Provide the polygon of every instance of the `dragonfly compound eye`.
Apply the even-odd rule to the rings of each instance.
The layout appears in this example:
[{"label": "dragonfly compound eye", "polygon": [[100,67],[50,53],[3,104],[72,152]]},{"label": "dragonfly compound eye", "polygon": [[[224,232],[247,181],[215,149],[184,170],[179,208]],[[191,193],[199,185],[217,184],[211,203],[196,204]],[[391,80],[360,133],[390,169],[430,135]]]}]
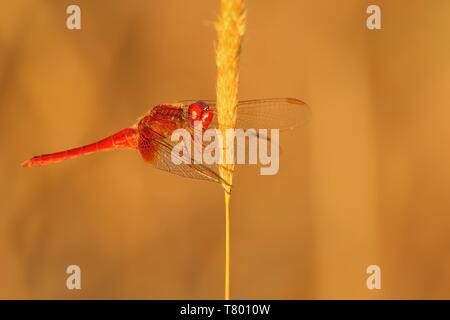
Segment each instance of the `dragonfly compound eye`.
[{"label": "dragonfly compound eye", "polygon": [[204,112],[201,119],[203,128],[205,129],[209,126],[213,119],[213,112],[208,110]]},{"label": "dragonfly compound eye", "polygon": [[201,121],[202,119],[204,109],[202,105],[201,104],[196,102],[196,103],[191,104],[188,109],[188,114],[189,118],[192,123],[195,121]]}]

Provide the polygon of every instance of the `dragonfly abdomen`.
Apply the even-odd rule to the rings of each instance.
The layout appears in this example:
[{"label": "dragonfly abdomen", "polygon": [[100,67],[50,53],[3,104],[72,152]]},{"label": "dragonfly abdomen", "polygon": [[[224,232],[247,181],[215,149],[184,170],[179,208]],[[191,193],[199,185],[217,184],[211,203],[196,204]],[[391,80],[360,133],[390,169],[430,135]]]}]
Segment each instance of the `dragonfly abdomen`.
[{"label": "dragonfly abdomen", "polygon": [[126,128],[106,138],[94,143],[71,149],[59,152],[37,156],[23,162],[22,167],[42,166],[43,165],[51,164],[75,158],[79,156],[101,151],[111,150],[117,148],[137,148],[138,143],[137,130],[133,128]]}]

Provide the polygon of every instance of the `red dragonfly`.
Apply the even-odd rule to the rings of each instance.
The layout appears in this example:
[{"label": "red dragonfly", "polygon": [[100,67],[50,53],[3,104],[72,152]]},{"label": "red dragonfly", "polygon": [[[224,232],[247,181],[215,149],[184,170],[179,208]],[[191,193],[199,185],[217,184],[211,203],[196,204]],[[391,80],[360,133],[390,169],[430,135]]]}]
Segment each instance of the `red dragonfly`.
[{"label": "red dragonfly", "polygon": [[[124,129],[97,142],[64,151],[36,156],[22,163],[23,167],[41,166],[59,162],[95,152],[116,149],[137,149],[145,161],[160,169],[182,176],[197,179],[201,179],[221,183],[225,182],[220,178],[217,166],[194,163],[188,163],[174,164],[171,158],[171,153],[175,144],[170,138],[173,131],[182,128],[192,131],[195,121],[200,121],[203,129],[212,128],[218,128],[216,102],[204,100],[196,101],[192,100],[169,104],[157,105],[137,121],[133,126]],[[293,129],[307,122],[310,116],[309,107],[302,101],[291,98],[240,101],[238,104],[236,128],[248,129],[246,128],[265,129],[277,128],[281,130]]]}]

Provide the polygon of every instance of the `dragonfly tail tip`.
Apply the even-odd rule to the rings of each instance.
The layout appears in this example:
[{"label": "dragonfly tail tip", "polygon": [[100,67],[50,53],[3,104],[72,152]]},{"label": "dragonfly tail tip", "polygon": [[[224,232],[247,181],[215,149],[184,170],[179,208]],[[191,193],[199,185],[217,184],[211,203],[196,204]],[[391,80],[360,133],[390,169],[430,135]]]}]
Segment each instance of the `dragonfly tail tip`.
[{"label": "dragonfly tail tip", "polygon": [[30,167],[33,165],[32,161],[30,160],[25,160],[27,161],[23,161],[21,164],[21,166],[25,168]]}]

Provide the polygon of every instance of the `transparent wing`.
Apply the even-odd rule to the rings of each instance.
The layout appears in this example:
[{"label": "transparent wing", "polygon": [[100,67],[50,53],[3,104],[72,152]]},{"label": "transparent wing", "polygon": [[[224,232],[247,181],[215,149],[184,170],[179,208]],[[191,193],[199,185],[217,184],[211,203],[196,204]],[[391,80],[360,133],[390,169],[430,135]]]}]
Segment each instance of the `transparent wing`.
[{"label": "transparent wing", "polygon": [[[195,164],[192,154],[190,157],[190,163],[183,163],[183,158],[179,155],[176,154],[172,155],[172,150],[178,142],[171,141],[170,137],[166,137],[152,130],[151,138],[147,143],[149,148],[151,148],[154,155],[152,160],[148,162],[158,169],[162,170],[181,176],[194,179],[205,180],[214,182],[228,184],[219,176],[219,169],[218,165]],[[146,148],[145,143],[140,142],[140,148],[142,154],[142,148]],[[172,156],[179,164],[174,163]]]},{"label": "transparent wing", "polygon": [[[262,129],[280,129],[280,131],[289,130],[307,124],[311,117],[311,111],[307,104],[300,100],[292,98],[276,98],[272,99],[266,99],[239,101],[237,108],[237,119],[236,128],[249,129],[247,128]],[[215,114],[215,116],[210,126],[214,128],[218,128],[216,102],[211,100],[200,100],[207,104]],[[187,109],[190,104],[199,100],[187,100],[179,102],[187,112]]]},{"label": "transparent wing", "polygon": [[[278,99],[266,99],[242,101],[238,103],[237,112],[237,121],[236,128],[249,129],[272,129],[289,130],[303,125],[307,123],[311,116],[311,112],[308,106],[303,102],[299,100],[290,98],[282,98]],[[170,137],[163,136],[157,132],[153,131],[146,136],[150,137],[147,146],[145,144],[140,146],[141,152],[145,149],[153,155],[152,159],[147,161],[157,168],[180,176],[226,184],[219,174],[219,165],[195,164],[194,160],[192,155],[190,163],[183,163],[183,159],[178,155],[173,155],[181,164],[175,164],[172,160],[172,150],[178,142],[171,141]],[[218,128],[216,102],[209,100],[201,100],[206,103],[215,114],[209,128]],[[190,104],[200,100],[185,100],[172,105],[180,107],[184,109],[184,114],[187,115],[187,110]],[[272,143],[270,137],[265,137],[257,133],[258,137],[265,139]],[[192,134],[194,129],[188,125],[184,127]],[[200,143],[192,141],[192,143]]]}]

